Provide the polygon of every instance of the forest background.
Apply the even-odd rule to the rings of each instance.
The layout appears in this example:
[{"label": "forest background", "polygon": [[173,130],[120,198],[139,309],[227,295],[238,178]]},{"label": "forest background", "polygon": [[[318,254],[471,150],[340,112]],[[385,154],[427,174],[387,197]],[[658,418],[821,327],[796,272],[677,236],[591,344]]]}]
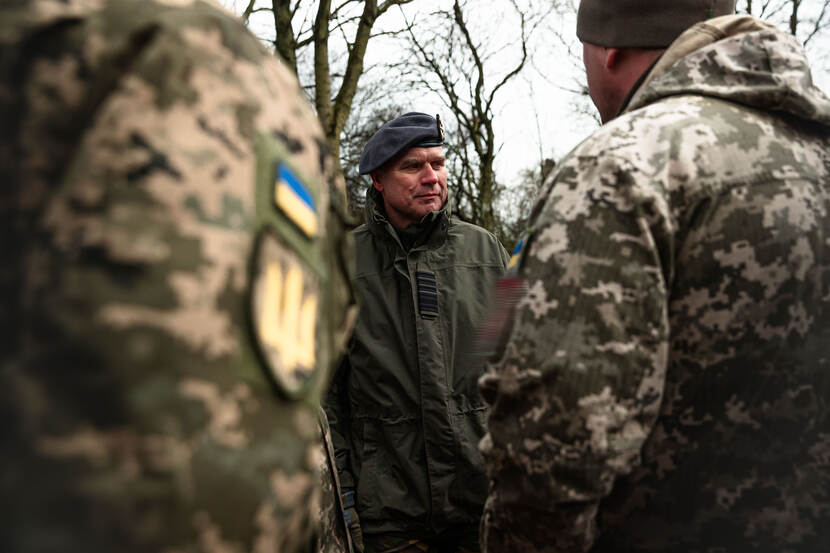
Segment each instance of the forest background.
[{"label": "forest background", "polygon": [[[599,119],[587,94],[580,44],[575,35],[576,0],[222,0],[225,6],[240,15],[252,31],[298,75],[300,85],[313,105],[346,178],[350,208],[360,219],[369,178],[358,175],[357,167],[364,143],[384,122],[411,110],[441,115],[447,134],[448,184],[454,199],[454,212],[462,219],[493,231],[509,250],[522,231],[538,188],[560,158],[598,127]],[[817,86],[826,92],[830,89],[830,0],[738,0],[737,12],[752,14],[796,35],[805,46]]]}]

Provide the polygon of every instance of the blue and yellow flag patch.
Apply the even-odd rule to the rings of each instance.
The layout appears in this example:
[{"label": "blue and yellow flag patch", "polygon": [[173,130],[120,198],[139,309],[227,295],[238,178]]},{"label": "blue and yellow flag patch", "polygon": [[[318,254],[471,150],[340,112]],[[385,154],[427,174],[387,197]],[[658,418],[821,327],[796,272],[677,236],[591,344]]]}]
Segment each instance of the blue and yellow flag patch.
[{"label": "blue and yellow flag patch", "polygon": [[283,164],[277,164],[274,192],[274,201],[278,208],[308,237],[315,237],[318,233],[318,217],[312,196],[308,189],[290,169]]},{"label": "blue and yellow flag patch", "polygon": [[517,244],[514,249],[511,255],[507,268],[510,269],[514,267],[518,262],[520,258],[524,243],[524,239],[521,239]]}]

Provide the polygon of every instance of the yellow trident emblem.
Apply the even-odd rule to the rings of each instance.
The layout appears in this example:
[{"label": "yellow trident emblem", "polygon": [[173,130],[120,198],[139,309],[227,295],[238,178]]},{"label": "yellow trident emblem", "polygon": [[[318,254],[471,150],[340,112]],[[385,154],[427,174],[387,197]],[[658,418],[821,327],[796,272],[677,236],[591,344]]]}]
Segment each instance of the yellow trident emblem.
[{"label": "yellow trident emblem", "polygon": [[311,368],[315,365],[314,343],[317,307],[317,299],[314,295],[303,298],[302,273],[297,266],[290,267],[285,275],[279,264],[271,263],[267,266],[263,306],[260,316],[260,332],[264,344],[280,352],[280,359],[282,367],[294,367],[299,366]]},{"label": "yellow trident emblem", "polygon": [[267,239],[263,245],[260,268],[257,273],[252,297],[253,321],[259,345],[272,374],[284,391],[291,395],[297,394],[310,379],[316,366],[316,328],[318,303],[317,282],[289,251],[285,250],[276,240]]}]

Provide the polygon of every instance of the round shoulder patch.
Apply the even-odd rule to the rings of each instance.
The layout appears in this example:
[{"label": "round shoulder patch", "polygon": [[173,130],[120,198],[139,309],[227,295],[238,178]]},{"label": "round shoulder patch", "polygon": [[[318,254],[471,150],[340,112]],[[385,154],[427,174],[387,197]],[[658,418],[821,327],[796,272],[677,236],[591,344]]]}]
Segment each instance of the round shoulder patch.
[{"label": "round shoulder patch", "polygon": [[316,335],[318,320],[319,292],[319,278],[305,266],[295,253],[286,247],[273,230],[265,229],[260,234],[255,252],[250,294],[252,326],[261,356],[276,384],[287,396],[296,398],[304,395],[314,379],[317,363]]}]

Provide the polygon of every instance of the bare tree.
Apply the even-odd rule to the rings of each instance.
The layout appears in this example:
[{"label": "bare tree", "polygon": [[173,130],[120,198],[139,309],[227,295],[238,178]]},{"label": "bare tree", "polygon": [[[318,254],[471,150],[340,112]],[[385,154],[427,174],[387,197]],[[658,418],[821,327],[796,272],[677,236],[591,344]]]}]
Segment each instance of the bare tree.
[{"label": "bare tree", "polygon": [[[518,36],[512,44],[490,45],[477,36],[467,17],[469,2],[454,0],[451,10],[438,10],[419,26],[408,24],[410,60],[397,68],[408,75],[414,87],[424,88],[436,94],[448,109],[453,119],[448,125],[448,164],[455,193],[457,214],[463,219],[500,233],[501,219],[496,207],[497,198],[503,188],[496,177],[494,163],[500,148],[494,127],[496,98],[501,90],[525,68],[529,58],[528,38],[539,18],[534,19],[517,5],[516,0],[509,0],[503,4],[516,15]],[[496,57],[507,49],[512,49],[514,61],[501,71],[497,70]]]},{"label": "bare tree", "polygon": [[[298,0],[270,0],[270,4],[264,5],[256,0],[249,0],[241,15],[245,21],[258,12],[272,12],[274,33],[272,43],[275,51],[298,75],[302,86],[309,94],[336,160],[340,161],[341,137],[350,115],[360,79],[364,72],[364,60],[377,20],[393,7],[408,4],[414,0],[319,0],[315,3]],[[307,50],[311,50],[311,63],[300,61],[307,58]],[[339,57],[346,58],[341,64],[337,63]],[[335,69],[342,64],[342,71]],[[336,39],[336,46],[331,46]]]},{"label": "bare tree", "polygon": [[814,39],[830,34],[830,0],[745,0],[739,2],[737,8],[739,12],[746,13],[782,26],[800,39],[805,46],[809,46]]},{"label": "bare tree", "polygon": [[505,188],[500,196],[499,208],[502,219],[500,230],[502,243],[509,247],[517,242],[525,232],[528,220],[530,216],[534,201],[555,168],[556,162],[550,158],[543,158],[537,166],[522,171],[518,181],[513,186]]}]

